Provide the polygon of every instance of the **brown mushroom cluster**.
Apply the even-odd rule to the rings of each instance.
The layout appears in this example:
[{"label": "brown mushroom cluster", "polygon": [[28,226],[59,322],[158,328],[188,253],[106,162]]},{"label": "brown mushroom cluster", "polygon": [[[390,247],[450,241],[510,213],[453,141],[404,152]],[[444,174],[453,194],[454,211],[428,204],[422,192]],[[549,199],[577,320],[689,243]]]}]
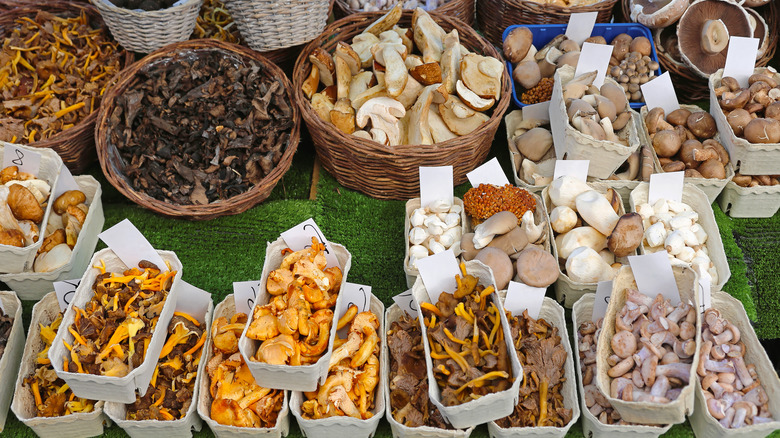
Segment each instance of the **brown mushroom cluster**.
[{"label": "brown mushroom cluster", "polygon": [[9,339],[10,333],[13,326],[14,318],[6,314],[1,307],[0,310],[0,357],[2,357],[8,341]]},{"label": "brown mushroom cluster", "polygon": [[625,146],[629,146],[628,136],[632,118],[629,103],[622,88],[614,83],[606,81],[599,89],[592,85],[597,72],[593,71],[574,78],[563,86],[563,97],[568,117],[567,121],[570,125],[584,134],[600,141],[607,141]]},{"label": "brown mushroom cluster", "polygon": [[625,92],[627,98],[632,102],[642,102],[643,98],[640,86],[648,82],[654,78],[656,72],[659,68],[659,63],[651,59],[652,49],[652,42],[644,36],[632,37],[624,32],[614,37],[610,44],[614,46],[613,54],[610,60],[608,75],[618,82]]},{"label": "brown mushroom cluster", "polygon": [[565,381],[564,370],[567,353],[561,342],[558,328],[553,326],[544,319],[534,319],[528,316],[526,309],[521,316],[510,317],[509,322],[516,351],[522,365],[524,376],[519,395],[519,401],[511,415],[495,421],[501,428],[524,427],[564,427],[572,420],[572,410],[565,408],[562,387]]},{"label": "brown mushroom cluster", "polygon": [[757,376],[755,365],[746,363],[745,356],[747,347],[741,340],[740,330],[731,322],[724,318],[717,309],[710,308],[705,311],[702,326],[702,341],[701,352],[697,371],[704,394],[708,411],[723,427],[732,429],[775,421],[769,408],[770,399]]},{"label": "brown mushroom cluster", "polygon": [[4,167],[0,172],[0,245],[7,245],[21,248],[29,246],[38,241],[42,224],[51,190],[49,183],[30,174],[19,171],[17,166]]},{"label": "brown mushroom cluster", "polygon": [[230,318],[220,317],[214,320],[211,327],[212,355],[206,366],[210,381],[209,389],[212,400],[210,415],[213,420],[221,425],[252,428],[271,428],[275,426],[284,401],[284,390],[264,388],[257,385],[238,348],[238,341],[247,322],[247,314],[237,313]]},{"label": "brown mushroom cluster", "polygon": [[510,387],[514,379],[502,328],[499,311],[491,296],[495,290],[493,286],[484,287],[478,284],[479,278],[466,273],[465,264],[460,263],[461,275],[456,276],[457,288],[453,293],[442,292],[435,305],[426,302],[420,304],[427,330],[434,376],[441,392],[442,403],[446,406],[456,406],[479,398],[485,395],[502,391]]},{"label": "brown mushroom cluster", "polygon": [[724,146],[715,137],[718,133],[715,119],[707,112],[702,110],[694,111],[684,108],[680,108],[665,115],[664,111],[660,106],[650,110],[645,117],[645,123],[650,140],[664,172],[684,171],[686,177],[695,178],[722,179],[726,178],[726,166],[729,162],[729,155]]},{"label": "brown mushroom cluster", "polygon": [[357,306],[352,305],[338,321],[337,328],[349,327],[347,339],[338,339],[330,360],[328,376],[324,384],[318,386],[316,391],[303,393],[306,398],[301,407],[302,417],[308,419],[320,419],[335,416],[346,416],[363,420],[371,418],[375,407],[376,388],[380,378],[379,374],[380,364],[379,358],[380,346],[378,331],[380,323],[376,315],[370,311],[357,312]]},{"label": "brown mushroom cluster", "polygon": [[736,184],[742,187],[773,186],[780,184],[780,175],[758,175],[752,176],[738,173],[733,177],[732,181]]},{"label": "brown mushroom cluster", "polygon": [[696,351],[696,308],[683,302],[674,307],[659,293],[654,300],[634,289],[628,289],[626,303],[615,317],[615,334],[610,341],[611,353],[607,360],[610,369],[606,372],[611,379],[610,392],[611,397],[627,401],[658,403],[667,403],[678,398],[682,389],[690,384],[690,376],[693,357]]},{"label": "brown mushroom cluster", "polygon": [[718,102],[725,116],[735,135],[744,139],[751,143],[780,143],[780,86],[778,81],[780,76],[768,70],[753,74],[748,80],[749,86],[745,88],[740,87],[738,82],[732,77],[724,76],[714,91],[718,98]]},{"label": "brown mushroom cluster", "polygon": [[146,357],[147,349],[172,285],[176,271],[162,271],[152,263],[142,259],[138,267],[125,270],[122,274],[106,272],[104,264],[95,267],[102,272],[95,279],[91,289],[94,296],[82,307],[73,305],[74,322],[66,329],[75,337],[71,345],[63,341],[69,352],[63,359],[63,370],[73,373],[84,373],[114,377],[123,377],[142,364]]},{"label": "brown mushroom cluster", "polygon": [[440,143],[473,132],[489,120],[487,113],[500,99],[505,65],[498,59],[469,52],[460,42],[457,30],[447,33],[420,7],[415,10],[411,29],[405,29],[397,25],[403,12],[400,3],[352,39],[352,44],[340,41],[333,55],[318,47],[309,58],[312,64],[311,73],[302,85],[302,90],[321,119],[344,133],[387,145]]},{"label": "brown mushroom cluster", "polygon": [[81,190],[70,190],[60,195],[55,201],[50,212],[42,244],[37,253],[33,266],[34,272],[51,272],[63,266],[69,261],[89,211],[89,207],[86,203],[86,196]]},{"label": "brown mushroom cluster", "polygon": [[269,304],[254,307],[253,317],[246,334],[248,338],[261,341],[256,353],[250,360],[276,365],[290,365],[295,366],[315,363],[327,350],[333,318],[333,309],[336,303],[342,280],[342,270],[338,267],[326,268],[325,246],[312,237],[312,245],[308,248],[294,252],[286,248],[282,253],[286,255],[278,268],[270,272],[266,285],[268,293],[273,296]]}]

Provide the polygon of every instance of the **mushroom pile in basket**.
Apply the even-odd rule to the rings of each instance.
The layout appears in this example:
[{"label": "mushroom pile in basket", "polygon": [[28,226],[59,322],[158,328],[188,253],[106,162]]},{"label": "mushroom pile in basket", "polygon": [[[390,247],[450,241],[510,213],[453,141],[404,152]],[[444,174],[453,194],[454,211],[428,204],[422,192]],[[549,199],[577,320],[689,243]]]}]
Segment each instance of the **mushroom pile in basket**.
[{"label": "mushroom pile in basket", "polygon": [[505,66],[498,59],[469,52],[460,42],[457,30],[447,33],[421,8],[415,10],[411,30],[397,26],[402,13],[400,4],[355,36],[351,43],[339,42],[333,55],[318,47],[309,58],[312,63],[311,73],[301,86],[303,92],[320,118],[345,133],[387,145],[438,143],[471,133],[489,120],[488,112],[499,100]]}]

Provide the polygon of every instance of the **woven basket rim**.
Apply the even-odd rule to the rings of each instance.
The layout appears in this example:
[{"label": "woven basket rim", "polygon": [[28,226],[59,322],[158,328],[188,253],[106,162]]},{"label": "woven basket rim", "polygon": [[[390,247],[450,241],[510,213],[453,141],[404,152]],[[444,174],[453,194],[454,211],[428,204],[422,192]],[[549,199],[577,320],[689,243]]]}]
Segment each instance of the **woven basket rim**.
[{"label": "woven basket rim", "polygon": [[564,14],[568,15],[568,14],[586,11],[601,11],[611,8],[616,4],[618,0],[603,0],[589,5],[569,6],[561,6],[554,4],[541,3],[531,0],[504,0],[508,7],[515,7],[527,9],[542,10],[546,11],[551,10],[555,13]]},{"label": "woven basket rim", "polygon": [[[474,0],[449,0],[431,11],[425,11],[428,12],[436,12],[442,14],[453,12],[452,10],[459,8],[463,4],[474,3]],[[338,5],[340,9],[348,15],[364,12],[361,10],[357,10],[350,7],[347,0],[333,0],[333,3]],[[386,13],[390,8],[379,11]],[[404,9],[404,11],[413,11],[414,9]]]},{"label": "woven basket rim", "polygon": [[121,16],[127,16],[133,19],[157,19],[166,18],[174,13],[178,13],[190,8],[196,3],[202,4],[203,0],[186,0],[184,3],[164,9],[152,11],[136,10],[132,10],[114,5],[110,0],[89,0],[91,4],[100,10],[101,14],[106,12]]},{"label": "woven basket rim", "polygon": [[[101,168],[109,181],[121,193],[133,202],[151,210],[164,215],[194,219],[209,219],[228,214],[238,214],[265,200],[273,188],[289,169],[300,140],[300,111],[293,101],[292,85],[280,67],[258,52],[243,46],[212,39],[197,39],[170,44],[151,53],[120,73],[115,84],[105,93],[104,100],[107,104],[101,106],[95,131],[95,143]],[[132,84],[137,74],[144,66],[185,50],[227,51],[244,58],[249,58],[261,64],[267,72],[264,76],[279,80],[285,88],[293,114],[292,118],[293,126],[289,133],[288,145],[278,163],[263,179],[260,183],[254,185],[245,192],[227,199],[219,200],[203,205],[181,205],[159,200],[132,188],[124,175],[116,169],[108,153],[109,145],[105,139],[108,120],[113,110],[115,98]]]}]

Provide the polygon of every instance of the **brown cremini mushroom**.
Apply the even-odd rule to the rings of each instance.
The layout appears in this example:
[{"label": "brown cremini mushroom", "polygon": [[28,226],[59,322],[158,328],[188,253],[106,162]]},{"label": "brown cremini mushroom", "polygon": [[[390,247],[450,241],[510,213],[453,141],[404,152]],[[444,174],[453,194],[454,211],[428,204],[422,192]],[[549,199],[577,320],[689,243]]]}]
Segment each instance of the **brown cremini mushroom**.
[{"label": "brown cremini mushroom", "polygon": [[620,217],[611,234],[607,237],[607,245],[609,249],[615,256],[620,257],[628,256],[637,249],[642,242],[644,231],[642,219],[640,215],[636,213],[628,213]]},{"label": "brown cremini mushroom", "polygon": [[531,31],[528,27],[522,26],[514,29],[509,33],[503,43],[503,51],[507,60],[513,64],[518,63],[525,58],[533,42],[533,36]]},{"label": "brown cremini mushroom", "polygon": [[680,149],[682,143],[678,134],[672,130],[663,130],[655,133],[652,142],[653,147],[659,157],[663,157],[668,158],[674,156]]}]

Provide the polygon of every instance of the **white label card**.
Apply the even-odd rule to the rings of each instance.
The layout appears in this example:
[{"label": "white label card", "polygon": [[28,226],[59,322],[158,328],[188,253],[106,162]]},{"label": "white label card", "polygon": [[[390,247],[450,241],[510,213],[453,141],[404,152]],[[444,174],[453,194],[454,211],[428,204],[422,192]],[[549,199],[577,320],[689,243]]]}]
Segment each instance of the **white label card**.
[{"label": "white label card", "polygon": [[443,292],[453,293],[457,287],[455,276],[461,274],[457,260],[452,249],[417,260],[417,267],[430,299],[433,304],[437,303],[439,295]]},{"label": "white label card", "polygon": [[586,182],[589,168],[589,160],[556,160],[553,179],[554,180],[567,175],[575,178],[584,182]]},{"label": "white label card", "polygon": [[702,314],[711,307],[711,277],[707,274],[699,277],[699,295],[700,301],[699,306],[700,306],[699,310]]},{"label": "white label card", "polygon": [[528,309],[528,316],[537,320],[542,306],[544,297],[546,293],[546,288],[533,287],[519,282],[510,281],[508,287],[505,300],[503,304],[505,310],[511,312],[513,316],[517,317],[521,315],[524,310]]},{"label": "white label card", "polygon": [[675,280],[668,254],[665,250],[650,254],[635,256],[629,256],[628,258],[638,288],[641,293],[652,298],[660,293],[674,305],[680,304],[680,295]]},{"label": "white label card", "polygon": [[527,105],[522,108],[522,116],[523,120],[539,120],[547,122],[551,121],[550,120],[550,113],[549,115],[550,100],[538,103],[537,104]]},{"label": "white label card", "polygon": [[680,106],[671,79],[670,73],[668,71],[640,86],[644,100],[648,110],[658,107],[661,107],[666,115],[680,108]]},{"label": "white label card", "polygon": [[411,288],[410,289],[393,297],[393,301],[409,316],[413,318],[418,317],[418,312],[417,305],[414,299]]},{"label": "white label card", "polygon": [[28,173],[37,176],[40,169],[41,154],[30,150],[21,148],[9,143],[4,143],[3,162],[3,168],[11,166],[17,166],[19,171]]},{"label": "white label card", "polygon": [[73,190],[82,190],[78,184],[67,167],[63,165],[60,172],[59,177],[57,180],[56,186],[53,192],[53,197],[50,199],[56,200],[59,196],[68,191]]},{"label": "white label card", "polygon": [[490,160],[468,173],[467,172],[467,177],[472,186],[476,187],[480,184],[492,184],[500,187],[509,184],[509,181],[506,176],[499,163],[497,158],[494,158]]},{"label": "white label card", "polygon": [[592,31],[597,18],[598,12],[587,12],[583,13],[575,13],[571,14],[566,30],[565,35],[568,39],[574,40],[578,45],[582,45],[587,38],[591,36]]},{"label": "white label card", "polygon": [[140,261],[145,260],[154,264],[163,271],[168,271],[167,266],[162,258],[138,229],[131,223],[129,219],[125,219],[102,233],[98,237],[105,242],[108,247],[130,268],[137,267]]},{"label": "white label card", "polygon": [[340,267],[339,262],[328,241],[313,219],[311,218],[280,234],[287,245],[294,251],[296,251],[311,247],[312,243],[312,237],[316,237],[318,241],[325,245],[325,254],[328,268],[333,267]]},{"label": "white label card", "polygon": [[340,294],[342,295],[339,307],[337,310],[336,315],[340,318],[352,304],[356,305],[358,312],[363,312],[370,309],[372,290],[371,286],[364,285],[345,282],[341,289]]},{"label": "white label card", "polygon": [[194,286],[186,282],[182,281],[179,290],[176,304],[175,311],[187,314],[191,316],[203,324],[209,305],[212,301],[210,293]]},{"label": "white label card", "polygon": [[611,296],[613,281],[609,281],[604,281],[598,282],[597,289],[595,295],[592,311],[592,316],[591,320],[595,323],[598,319],[603,318],[606,312]]},{"label": "white label card", "polygon": [[575,71],[575,79],[581,75],[593,71],[597,71],[597,75],[592,84],[598,88],[600,88],[604,81],[614,45],[607,45],[588,43],[583,43],[578,64]]},{"label": "white label card", "polygon": [[653,205],[658,199],[664,199],[671,201],[681,202],[684,180],[684,172],[678,172],[656,173],[651,175],[649,184],[648,197],[648,204]]},{"label": "white label card", "polygon": [[434,201],[445,200],[452,202],[453,198],[453,170],[452,166],[442,166],[438,167],[419,167],[420,191],[421,207],[425,207]]},{"label": "white label card", "polygon": [[72,301],[74,297],[77,288],[80,283],[81,279],[59,281],[55,281],[53,284],[59,305],[61,311],[64,312]]},{"label": "white label card", "polygon": [[256,298],[261,286],[261,281],[243,281],[233,283],[234,298],[236,310],[237,313],[244,313],[250,316],[255,304]]},{"label": "white label card", "polygon": [[739,83],[741,87],[747,87],[749,78],[754,71],[759,42],[757,38],[731,36],[727,50],[727,55],[723,73],[723,77],[730,76],[735,78]]}]

